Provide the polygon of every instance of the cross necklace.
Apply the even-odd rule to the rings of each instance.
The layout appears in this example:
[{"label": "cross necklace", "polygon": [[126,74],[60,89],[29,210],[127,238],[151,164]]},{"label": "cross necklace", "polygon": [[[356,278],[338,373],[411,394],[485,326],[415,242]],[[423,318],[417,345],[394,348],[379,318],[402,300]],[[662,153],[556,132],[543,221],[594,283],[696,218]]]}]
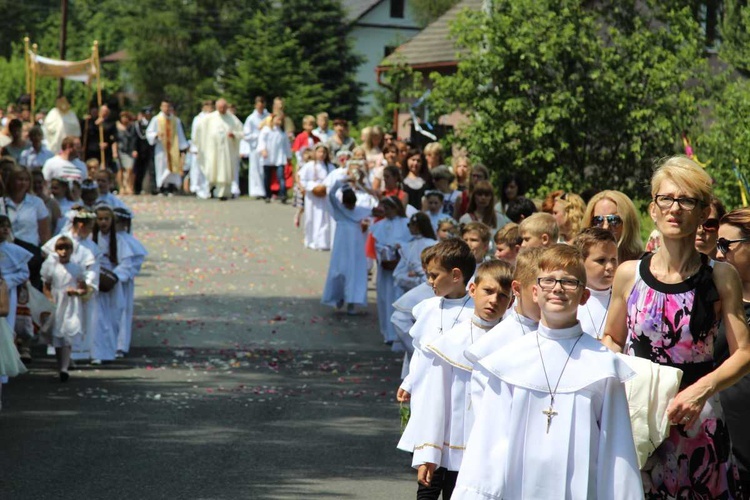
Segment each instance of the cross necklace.
[{"label": "cross necklace", "polygon": [[540,345],[539,334],[537,331],[536,339],[542,365],[550,397],[550,406],[541,412],[547,417],[546,433],[549,433],[552,418],[558,414],[554,409],[554,400],[560,382],[565,369],[572,355],[572,353],[583,334],[579,335],[572,347],[564,364],[554,389],[553,390],[550,384]]},{"label": "cross necklace", "polygon": [[[456,325],[459,320],[461,312],[462,312],[468,301],[471,297],[467,295],[467,296],[463,303],[450,328],[451,329]],[[440,327],[437,334],[442,335],[443,331],[443,316],[444,298],[441,298],[440,307]]]}]

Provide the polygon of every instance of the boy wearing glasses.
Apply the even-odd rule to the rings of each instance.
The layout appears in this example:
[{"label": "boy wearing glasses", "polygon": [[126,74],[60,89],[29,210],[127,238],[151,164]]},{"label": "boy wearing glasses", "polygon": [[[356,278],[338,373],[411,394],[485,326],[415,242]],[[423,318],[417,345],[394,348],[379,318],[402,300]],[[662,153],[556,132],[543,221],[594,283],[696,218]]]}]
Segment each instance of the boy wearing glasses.
[{"label": "boy wearing glasses", "polygon": [[623,382],[635,375],[625,364],[592,337],[584,333],[577,319],[578,307],[588,299],[584,261],[579,250],[572,246],[556,244],[542,252],[533,297],[540,307],[541,319],[538,330],[521,338],[489,356],[479,360],[479,364],[492,375],[477,412],[474,427],[465,451],[453,499],[564,499],[568,498],[641,499],[643,494]]}]

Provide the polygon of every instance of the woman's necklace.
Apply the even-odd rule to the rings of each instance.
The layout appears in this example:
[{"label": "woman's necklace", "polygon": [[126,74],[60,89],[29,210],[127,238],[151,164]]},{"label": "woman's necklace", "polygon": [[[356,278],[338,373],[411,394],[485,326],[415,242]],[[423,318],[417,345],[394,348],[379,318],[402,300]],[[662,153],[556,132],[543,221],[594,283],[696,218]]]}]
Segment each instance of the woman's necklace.
[{"label": "woman's necklace", "polygon": [[608,309],[611,301],[612,293],[612,289],[610,289],[607,304],[605,308],[605,312],[603,316],[602,320],[598,328],[597,328],[590,310],[589,303],[587,302],[586,306],[585,306],[589,316],[592,325],[595,329],[595,335],[597,340],[601,340],[601,335],[600,335],[607,317],[608,313]]},{"label": "woman's necklace", "polygon": [[[460,315],[471,296],[467,296],[463,303],[450,328],[451,330],[455,326],[459,319]],[[440,327],[438,333],[440,336],[443,332],[443,310],[444,302],[445,298],[441,298],[440,309]]]},{"label": "woman's necklace", "polygon": [[552,418],[558,414],[558,413],[554,411],[554,399],[562,377],[564,372],[571,357],[573,351],[583,335],[584,334],[579,335],[572,347],[564,364],[554,389],[551,388],[539,341],[539,333],[537,333],[536,338],[541,361],[550,397],[550,406],[541,412],[547,417],[547,423],[546,432],[549,433]]}]

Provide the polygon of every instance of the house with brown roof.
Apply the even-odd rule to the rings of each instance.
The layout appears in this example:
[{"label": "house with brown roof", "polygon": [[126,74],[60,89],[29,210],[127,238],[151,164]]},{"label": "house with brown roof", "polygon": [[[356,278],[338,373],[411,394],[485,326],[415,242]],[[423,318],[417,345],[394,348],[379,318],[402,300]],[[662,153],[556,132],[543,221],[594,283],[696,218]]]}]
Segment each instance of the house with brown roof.
[{"label": "house with brown roof", "polygon": [[[464,9],[481,10],[486,0],[462,0],[415,36],[400,46],[392,53],[383,59],[376,69],[378,76],[377,81],[381,82],[384,75],[395,66],[406,65],[421,73],[424,77],[423,84],[426,89],[431,88],[432,83],[429,77],[430,73],[435,72],[443,74],[451,74],[456,72],[460,57],[460,53],[450,32],[451,25]],[[397,132],[399,137],[410,137],[413,119],[411,113],[401,111],[394,119],[394,128]],[[451,114],[432,118],[433,123],[442,126],[452,127],[465,118],[460,113],[456,112]],[[409,104],[413,104],[414,99],[408,99]]]}]

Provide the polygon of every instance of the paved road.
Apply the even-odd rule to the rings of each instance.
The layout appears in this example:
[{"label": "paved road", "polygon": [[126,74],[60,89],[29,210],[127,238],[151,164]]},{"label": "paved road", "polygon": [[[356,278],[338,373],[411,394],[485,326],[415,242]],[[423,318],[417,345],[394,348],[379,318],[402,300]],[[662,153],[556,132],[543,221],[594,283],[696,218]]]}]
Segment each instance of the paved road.
[{"label": "paved road", "polygon": [[246,199],[223,203],[182,198],[139,197],[127,199],[136,213],[135,232],[151,252],[137,283],[134,346],[128,358],[97,369],[80,365],[66,385],[58,383],[52,359],[39,354],[30,373],[11,381],[3,391],[4,406],[0,416],[0,499],[412,499],[416,488],[407,455],[395,450],[398,434],[398,407],[393,398],[402,360],[385,347],[377,330],[374,306],[362,317],[340,316],[318,303],[330,254],[302,249],[301,231],[292,227],[293,208]]}]

